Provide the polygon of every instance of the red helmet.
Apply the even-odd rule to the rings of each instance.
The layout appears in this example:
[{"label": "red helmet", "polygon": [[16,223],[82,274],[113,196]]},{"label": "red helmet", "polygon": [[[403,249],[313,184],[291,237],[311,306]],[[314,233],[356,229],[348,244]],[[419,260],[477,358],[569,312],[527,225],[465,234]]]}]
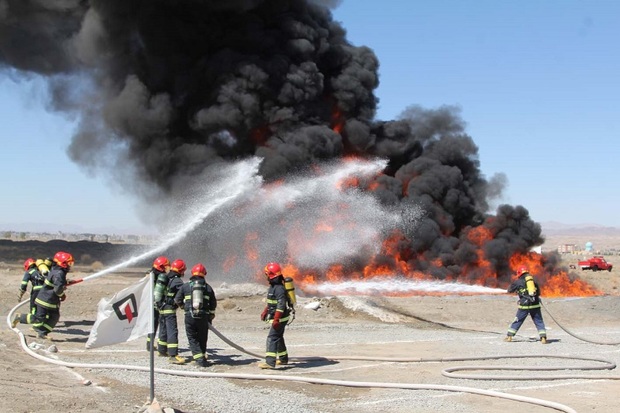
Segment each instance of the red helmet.
[{"label": "red helmet", "polygon": [[176,272],[182,275],[184,274],[187,268],[185,263],[184,261],[180,259],[175,259],[171,264],[171,270]]},{"label": "red helmet", "polygon": [[520,265],[522,266],[519,266],[516,273],[517,277],[519,277],[523,274],[525,273],[529,273],[528,267],[524,265]]},{"label": "red helmet", "polygon": [[193,276],[196,276],[205,277],[207,273],[207,271],[203,264],[201,263],[199,263],[192,267],[191,272]]},{"label": "red helmet", "polygon": [[166,267],[170,267],[170,262],[167,257],[163,256],[160,256],[155,259],[153,263],[153,268],[157,270],[162,272],[166,272],[167,271]]},{"label": "red helmet", "polygon": [[281,267],[278,263],[274,262],[270,262],[265,266],[264,271],[266,277],[270,280],[282,275],[281,268]]},{"label": "red helmet", "polygon": [[24,264],[24,268],[26,271],[32,266],[36,264],[36,262],[33,258],[29,258],[25,260]]},{"label": "red helmet", "polygon": [[55,263],[59,266],[65,269],[69,269],[74,263],[74,259],[72,255],[69,253],[60,251],[55,254],[53,258],[54,263]]}]

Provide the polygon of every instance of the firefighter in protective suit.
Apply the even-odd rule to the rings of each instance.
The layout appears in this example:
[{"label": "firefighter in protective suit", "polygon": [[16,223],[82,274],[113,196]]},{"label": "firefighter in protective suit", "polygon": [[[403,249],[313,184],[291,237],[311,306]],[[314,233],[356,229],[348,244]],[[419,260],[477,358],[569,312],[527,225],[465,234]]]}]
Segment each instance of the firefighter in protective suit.
[{"label": "firefighter in protective suit", "polygon": [[33,323],[33,328],[37,333],[39,338],[47,338],[49,333],[53,330],[60,318],[60,303],[66,299],[65,289],[69,283],[66,278],[67,274],[71,269],[74,263],[73,256],[69,253],[60,251],[55,254],[53,258],[53,265],[47,276],[44,280],[44,284],[35,300],[36,308]]},{"label": "firefighter in protective suit", "polygon": [[185,327],[190,349],[192,353],[192,359],[199,367],[207,367],[207,359],[208,357],[206,352],[209,327],[215,317],[215,312],[217,305],[215,294],[211,286],[206,282],[205,277],[207,273],[206,269],[202,263],[198,263],[191,270],[191,277],[189,281],[184,284],[175,297],[175,301],[180,307],[183,306],[185,314]]},{"label": "firefighter in protective suit", "polygon": [[547,344],[547,338],[545,326],[542,315],[540,297],[540,290],[538,285],[526,266],[520,266],[517,270],[517,277],[507,290],[508,293],[517,293],[519,297],[519,306],[514,320],[508,329],[507,335],[504,341],[510,342],[521,326],[528,315],[530,315],[537,329],[542,344]]},{"label": "firefighter in protective suit", "polygon": [[35,260],[32,258],[25,259],[24,266],[25,272],[22,279],[18,294],[18,302],[21,302],[22,299],[27,290],[28,283],[30,283],[32,287],[30,293],[30,305],[28,313],[20,314],[15,314],[12,323],[13,329],[18,323],[27,324],[32,324],[36,310],[35,300],[44,283],[44,278],[37,267],[37,262],[42,260]]},{"label": "firefighter in protective suit", "polygon": [[[170,269],[170,262],[168,258],[164,256],[159,256],[154,261],[151,269],[147,274],[153,279],[154,287],[154,302],[153,317],[154,327],[152,337],[156,337],[157,330],[159,325],[159,307],[162,303],[168,281],[167,273]],[[151,337],[150,333],[147,337],[146,350],[151,351]]]},{"label": "firefighter in protective suit", "polygon": [[159,307],[159,325],[158,352],[159,356],[168,356],[171,363],[178,364],[184,364],[186,359],[178,355],[178,328],[176,311],[178,307],[174,299],[176,295],[183,285],[182,278],[187,268],[185,262],[180,259],[176,259],[171,263],[168,275],[168,282],[164,294],[163,300]]},{"label": "firefighter in protective suit", "polygon": [[269,262],[264,269],[264,273],[270,285],[268,290],[267,299],[267,304],[261,315],[261,320],[270,323],[271,325],[266,342],[266,357],[264,362],[259,363],[259,367],[263,369],[274,369],[277,364],[285,365],[288,364],[288,354],[284,338],[284,332],[290,316],[292,306],[284,284],[284,278],[281,271],[281,266],[275,262]]}]

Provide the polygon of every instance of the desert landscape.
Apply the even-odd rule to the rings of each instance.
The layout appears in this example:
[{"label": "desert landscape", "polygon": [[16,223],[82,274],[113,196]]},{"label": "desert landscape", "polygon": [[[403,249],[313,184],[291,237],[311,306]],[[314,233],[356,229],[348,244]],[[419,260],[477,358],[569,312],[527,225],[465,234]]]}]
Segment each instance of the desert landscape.
[{"label": "desert landscape", "polygon": [[[605,412],[615,411],[620,376],[615,367],[620,361],[620,305],[617,272],[581,272],[577,275],[604,293],[598,296],[545,299],[545,315],[550,344],[540,345],[532,322],[528,318],[512,344],[502,340],[516,310],[515,298],[507,294],[484,294],[395,297],[374,296],[306,296],[301,285],[295,321],[288,327],[285,336],[293,362],[272,372],[256,368],[263,354],[267,328],[259,321],[267,286],[253,280],[232,286],[214,276],[210,279],[219,301],[214,327],[223,337],[211,331],[208,346],[210,366],[202,369],[192,364],[178,366],[156,357],[155,392],[157,403],[149,406],[149,356],[142,339],[88,351],[83,347],[96,317],[97,303],[139,280],[145,268],[130,268],[70,287],[67,300],[62,306],[60,322],[49,341],[37,339],[27,325],[17,325],[25,340],[10,327],[9,313],[17,304],[17,290],[23,271],[19,257],[29,255],[21,243],[3,244],[0,271],[4,280],[0,290],[1,314],[5,320],[0,330],[0,344],[4,356],[0,394],[5,412],[136,412],[147,411],[206,412],[372,412],[376,411],[417,412],[455,411],[484,413],[521,408],[534,412],[555,410]],[[77,277],[92,274],[102,263],[95,248],[85,253],[86,243],[74,249],[89,255],[94,263],[87,267],[78,263],[70,276]],[[180,321],[180,355],[190,356],[184,329]],[[118,366],[138,366],[125,369]]]}]

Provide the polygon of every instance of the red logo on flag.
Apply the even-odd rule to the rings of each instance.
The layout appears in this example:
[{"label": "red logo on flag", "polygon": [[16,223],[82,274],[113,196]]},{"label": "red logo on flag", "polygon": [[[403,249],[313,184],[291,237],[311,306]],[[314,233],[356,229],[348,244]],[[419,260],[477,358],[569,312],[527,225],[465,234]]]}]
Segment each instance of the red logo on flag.
[{"label": "red logo on flag", "polygon": [[134,318],[138,316],[138,311],[137,302],[136,298],[134,294],[130,294],[130,295],[118,301],[112,305],[112,307],[119,320],[128,320],[128,323],[131,323]]}]

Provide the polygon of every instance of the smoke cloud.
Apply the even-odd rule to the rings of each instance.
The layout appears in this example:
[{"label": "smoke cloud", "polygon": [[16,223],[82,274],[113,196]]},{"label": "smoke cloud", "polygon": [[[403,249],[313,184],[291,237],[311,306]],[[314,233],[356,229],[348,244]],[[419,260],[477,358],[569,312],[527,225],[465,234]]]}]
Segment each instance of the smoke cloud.
[{"label": "smoke cloud", "polygon": [[[400,256],[411,268],[441,278],[475,277],[480,250],[502,279],[508,277],[510,256],[542,243],[540,225],[532,221],[525,207],[504,205],[490,215],[489,203],[500,196],[506,178],[500,175],[487,180],[480,170],[477,146],[467,133],[458,108],[447,106],[433,109],[411,106],[398,119],[387,121],[375,120],[379,62],[371,48],[351,45],[341,24],[333,20],[330,9],[337,1],[283,0],[68,0],[51,2],[40,0],[0,0],[0,65],[3,75],[19,76],[42,75],[48,80],[54,109],[77,116],[80,124],[67,151],[77,164],[114,177],[119,185],[152,202],[182,198],[182,191],[204,182],[204,172],[215,165],[256,156],[263,158],[259,171],[266,183],[287,178],[323,162],[351,157],[388,159],[383,173],[361,183],[382,205],[399,211],[406,225],[396,245]],[[489,242],[472,241],[472,229],[482,227],[491,234]],[[392,256],[373,258],[397,268]]]}]

